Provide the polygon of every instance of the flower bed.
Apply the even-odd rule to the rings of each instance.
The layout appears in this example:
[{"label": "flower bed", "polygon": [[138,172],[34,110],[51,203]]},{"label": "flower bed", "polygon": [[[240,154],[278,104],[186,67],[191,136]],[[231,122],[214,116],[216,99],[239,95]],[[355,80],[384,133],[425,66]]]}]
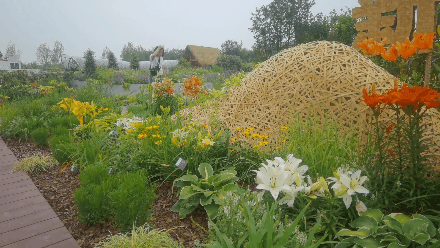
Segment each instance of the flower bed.
[{"label": "flower bed", "polygon": [[[177,241],[189,248],[195,246],[197,242],[216,247],[287,247],[327,245],[341,247],[345,245],[430,245],[440,241],[438,214],[440,210],[438,193],[440,183],[427,160],[424,130],[421,124],[424,109],[440,107],[440,93],[427,87],[398,86],[380,95],[375,92],[375,87],[365,89],[363,97],[365,105],[371,107],[373,131],[367,143],[363,143],[356,132],[342,132],[337,120],[296,117],[281,125],[271,127],[272,133],[260,132],[261,127],[238,126],[228,129],[212,112],[203,119],[192,117],[189,107],[210,109],[238,87],[246,73],[241,73],[226,82],[229,89],[209,91],[202,90],[203,78],[196,75],[183,79],[184,88],[182,95],[174,94],[172,79],[166,78],[144,88],[134,96],[106,96],[101,92],[102,83],[97,79],[91,80],[85,88],[69,89],[60,82],[23,83],[21,97],[2,98],[0,132],[5,139],[17,137],[31,140],[50,150],[57,163],[53,166],[53,159],[44,157],[23,160],[15,168],[28,172],[44,193],[52,181],[60,181],[63,176],[71,179],[74,185],[60,183],[59,187],[72,189],[61,200],[47,192],[45,196],[55,209],[68,204],[75,218],[65,218],[68,228],[81,227],[83,234],[75,233],[74,237],[84,243],[83,247],[91,247],[104,239],[104,231],[94,236],[87,234],[91,228],[106,228],[123,233],[133,233],[132,240],[138,235],[145,241],[159,237],[166,239],[170,234],[169,247],[178,247]],[[383,126],[378,117],[385,108],[393,110],[396,118],[394,126]],[[122,114],[121,108],[126,102],[135,103],[126,114]],[[166,233],[150,230],[145,224],[157,229],[168,229]],[[242,185],[253,185],[254,192]],[[187,231],[176,231],[184,225]],[[388,236],[381,234],[379,230],[386,230]],[[190,114],[181,119],[181,112]],[[116,237],[110,242],[121,242]]]}]

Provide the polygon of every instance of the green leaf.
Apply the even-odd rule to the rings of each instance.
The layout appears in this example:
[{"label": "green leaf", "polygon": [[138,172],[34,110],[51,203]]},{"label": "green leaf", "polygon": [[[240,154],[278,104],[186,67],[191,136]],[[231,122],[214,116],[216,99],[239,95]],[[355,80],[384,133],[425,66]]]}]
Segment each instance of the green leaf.
[{"label": "green leaf", "polygon": [[377,226],[377,223],[375,219],[371,217],[364,215],[361,216],[350,223],[350,226],[354,228],[358,228],[367,227],[371,229],[371,230],[375,230]]},{"label": "green leaf", "polygon": [[367,248],[377,248],[386,246],[377,240],[371,237],[363,239],[358,239],[354,242],[362,247]]},{"label": "green leaf", "polygon": [[198,170],[200,174],[203,177],[201,178],[207,179],[211,176],[213,175],[213,170],[211,166],[207,163],[201,163],[199,166]]},{"label": "green leaf", "polygon": [[207,197],[211,196],[214,192],[215,191],[205,191],[204,194],[205,197]]},{"label": "green leaf", "polygon": [[209,204],[204,206],[204,207],[207,213],[209,218],[211,219],[215,219],[217,217],[219,206],[220,208],[220,205],[213,203]]},{"label": "green leaf", "polygon": [[179,199],[187,199],[192,196],[196,194],[201,193],[199,192],[194,190],[192,186],[185,186],[180,193]]},{"label": "green leaf", "polygon": [[218,204],[220,205],[224,203],[224,200],[226,196],[226,191],[221,190],[217,192],[213,197],[213,198],[217,205]]},{"label": "green leaf", "polygon": [[225,192],[231,191],[235,191],[238,190],[238,185],[237,185],[233,183],[229,183],[231,184],[224,185],[221,190]]},{"label": "green leaf", "polygon": [[362,214],[362,216],[366,216],[371,217],[376,220],[376,222],[378,225],[381,221],[383,217],[383,214],[380,210],[376,209],[369,209],[368,211]]},{"label": "green leaf", "polygon": [[231,180],[235,181],[239,179],[233,174],[231,173],[221,173],[221,174],[212,181],[214,182],[212,182],[215,187],[222,186],[220,185],[225,184],[227,183]]},{"label": "green leaf", "polygon": [[414,241],[422,245],[424,245],[430,238],[429,234],[425,233],[420,233],[416,235],[415,236],[415,237]]},{"label": "green leaf", "polygon": [[366,227],[363,227],[356,231],[352,231],[348,229],[343,229],[338,232],[335,237],[344,236],[355,236],[360,238],[364,238],[368,237],[371,233],[371,231],[370,229]]},{"label": "green leaf", "polygon": [[387,235],[379,241],[381,242],[385,241],[390,242],[395,242],[400,243],[400,242],[396,236],[392,234],[389,234]]},{"label": "green leaf", "polygon": [[354,243],[354,240],[359,238],[356,237],[351,237],[343,240],[334,247],[337,248],[343,248],[352,247]]},{"label": "green leaf", "polygon": [[[193,184],[197,184],[198,182],[199,181],[197,176],[193,175],[185,175],[181,177],[174,180],[174,183],[179,182],[191,182]],[[177,186],[177,185],[178,184],[174,185]]]},{"label": "green leaf", "polygon": [[388,215],[389,216],[392,218],[396,219],[399,223],[403,225],[404,224],[411,219],[411,218],[403,214],[399,213],[393,213]]},{"label": "green leaf", "polygon": [[390,243],[388,246],[388,248],[398,248],[407,247],[407,246],[402,244],[396,243]]},{"label": "green leaf", "polygon": [[384,223],[390,228],[396,231],[400,234],[403,234],[402,229],[402,224],[395,219],[389,216],[385,216],[383,220]]},{"label": "green leaf", "polygon": [[207,197],[204,197],[200,199],[200,204],[203,206],[207,206],[205,205],[211,204],[211,203],[213,199],[213,197],[211,196]]},{"label": "green leaf", "polygon": [[430,236],[433,237],[436,235],[436,231],[437,231],[435,227],[431,221],[426,217],[422,215],[418,214],[414,214],[413,217],[414,218],[421,219],[423,220],[428,224],[427,231]]},{"label": "green leaf", "polygon": [[405,223],[402,228],[404,235],[410,239],[414,241],[415,241],[416,234],[417,235],[421,233],[426,233],[427,235],[427,230],[428,224],[427,222],[421,219],[411,219]]}]

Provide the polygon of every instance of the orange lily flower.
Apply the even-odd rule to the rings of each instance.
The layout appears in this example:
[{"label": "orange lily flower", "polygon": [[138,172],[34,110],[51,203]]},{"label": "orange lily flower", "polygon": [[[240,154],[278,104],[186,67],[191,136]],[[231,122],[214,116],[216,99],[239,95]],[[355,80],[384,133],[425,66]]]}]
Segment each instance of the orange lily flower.
[{"label": "orange lily flower", "polygon": [[396,61],[397,58],[399,54],[396,46],[393,44],[387,51],[381,54],[381,55],[385,60],[390,61]]},{"label": "orange lily flower", "polygon": [[425,35],[426,34],[420,33],[418,34],[414,33],[414,39],[412,40],[412,44],[418,49],[432,49],[433,47],[433,41],[435,38],[435,33],[429,33]]},{"label": "orange lily flower", "polygon": [[406,59],[412,56],[417,52],[417,48],[414,45],[413,46],[409,40],[409,38],[407,38],[404,43],[402,43],[396,42],[397,46],[397,50],[400,56],[404,59]]},{"label": "orange lily flower", "polygon": [[363,89],[363,96],[364,100],[360,101],[365,103],[371,108],[375,108],[380,103],[382,103],[382,97],[381,95],[377,95],[376,92],[375,86],[373,84],[373,91],[372,95],[369,95],[367,89]]}]

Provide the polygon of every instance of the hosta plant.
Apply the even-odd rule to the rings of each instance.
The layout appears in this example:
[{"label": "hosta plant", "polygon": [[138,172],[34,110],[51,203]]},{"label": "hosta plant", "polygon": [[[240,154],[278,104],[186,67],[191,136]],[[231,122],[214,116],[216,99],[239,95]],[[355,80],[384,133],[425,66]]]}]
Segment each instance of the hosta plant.
[{"label": "hosta plant", "polygon": [[173,187],[175,186],[179,187],[180,194],[178,202],[172,206],[171,210],[179,213],[180,218],[183,219],[200,205],[204,207],[210,219],[215,219],[220,206],[224,201],[227,192],[236,191],[239,187],[234,183],[239,179],[235,176],[237,172],[232,169],[226,169],[215,176],[211,164],[203,163],[198,166],[198,171],[201,176],[200,180],[196,175],[185,175],[174,180]]},{"label": "hosta plant", "polygon": [[350,226],[358,229],[355,231],[343,229],[338,232],[337,236],[350,236],[337,245],[336,248],[353,247],[426,247],[440,247],[440,235],[439,231],[428,218],[419,214],[414,214],[412,218],[400,213],[393,213],[385,216],[379,209],[370,209],[357,219],[351,222]]}]

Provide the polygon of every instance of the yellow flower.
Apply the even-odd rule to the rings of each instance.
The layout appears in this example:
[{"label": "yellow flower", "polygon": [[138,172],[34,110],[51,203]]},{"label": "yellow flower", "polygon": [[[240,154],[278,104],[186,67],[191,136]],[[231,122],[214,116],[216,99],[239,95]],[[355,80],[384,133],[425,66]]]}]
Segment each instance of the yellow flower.
[{"label": "yellow flower", "polygon": [[263,140],[266,139],[268,139],[268,136],[263,136],[265,135],[259,137]]},{"label": "yellow flower", "polygon": [[154,135],[156,134],[152,135],[153,138],[160,138],[160,135]]},{"label": "yellow flower", "polygon": [[136,128],[140,127],[144,124],[140,122],[134,122],[136,123],[131,123],[132,126]]},{"label": "yellow flower", "polygon": [[257,149],[261,147],[258,145],[255,145],[252,147]]},{"label": "yellow flower", "polygon": [[244,131],[246,132],[241,133],[246,136],[246,135],[250,135],[250,132],[248,131]]},{"label": "yellow flower", "polygon": [[138,135],[139,140],[140,139],[143,139],[147,137],[147,135],[146,134],[142,132],[142,133]]},{"label": "yellow flower", "polygon": [[157,129],[161,126],[154,125],[156,126],[152,126],[152,128]]},{"label": "yellow flower", "polygon": [[161,140],[158,141],[154,143],[158,145],[159,145],[163,143],[163,141]]},{"label": "yellow flower", "polygon": [[131,133],[131,132],[135,131],[132,129],[128,129],[127,132]]},{"label": "yellow flower", "polygon": [[276,147],[277,150],[282,149],[280,147]]},{"label": "yellow flower", "polygon": [[260,135],[256,133],[251,135],[252,138],[259,137],[260,137]]},{"label": "yellow flower", "polygon": [[250,127],[252,128],[247,128],[246,131],[249,131],[247,132],[254,130],[254,128]]},{"label": "yellow flower", "polygon": [[238,131],[242,131],[243,129],[244,128],[237,127],[236,130]]},{"label": "yellow flower", "polygon": [[153,126],[149,126],[145,128],[146,131],[154,129],[153,128]]},{"label": "yellow flower", "polygon": [[203,139],[202,142],[205,146],[211,145],[211,146],[216,142],[214,142],[209,139]]},{"label": "yellow flower", "polygon": [[287,130],[289,128],[286,126],[282,126],[280,127],[281,131]]}]

